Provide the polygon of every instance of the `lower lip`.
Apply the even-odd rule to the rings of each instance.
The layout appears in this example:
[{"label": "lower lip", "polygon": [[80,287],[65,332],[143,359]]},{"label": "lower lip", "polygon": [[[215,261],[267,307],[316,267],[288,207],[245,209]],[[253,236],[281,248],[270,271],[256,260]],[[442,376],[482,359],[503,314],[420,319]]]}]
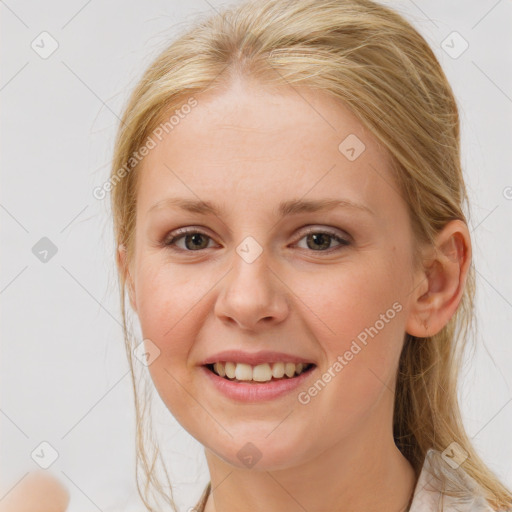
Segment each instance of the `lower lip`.
[{"label": "lower lip", "polygon": [[294,378],[288,378],[270,381],[265,383],[255,383],[231,381],[225,378],[219,376],[210,370],[205,366],[200,367],[212,383],[219,391],[229,398],[239,401],[246,402],[256,402],[274,399],[282,396],[294,390],[302,384],[309,378],[316,368],[314,367]]}]

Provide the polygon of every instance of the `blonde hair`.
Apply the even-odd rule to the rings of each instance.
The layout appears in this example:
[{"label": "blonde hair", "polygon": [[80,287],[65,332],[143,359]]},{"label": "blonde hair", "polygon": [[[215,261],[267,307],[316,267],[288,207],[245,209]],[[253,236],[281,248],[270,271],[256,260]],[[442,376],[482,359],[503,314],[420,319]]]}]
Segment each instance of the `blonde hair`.
[{"label": "blonde hair", "polygon": [[[369,0],[261,0],[245,2],[200,21],[166,48],[149,67],[133,92],[124,111],[115,144],[111,180],[114,184],[111,195],[115,240],[126,247],[128,262],[133,254],[138,166],[132,157],[171,110],[183,104],[195,94],[224,87],[239,76],[267,85],[305,86],[330,95],[343,102],[389,151],[394,163],[393,171],[401,194],[408,205],[417,242],[433,242],[436,234],[452,219],[467,221],[463,209],[469,205],[460,160],[459,114],[453,92],[439,63],[426,41],[400,14]],[[474,325],[475,274],[471,265],[459,309],[438,334],[423,339],[406,335],[399,363],[394,410],[394,438],[397,446],[419,474],[428,448],[444,450],[455,440],[469,455],[461,466],[482,487],[489,502],[496,510],[512,505],[512,494],[479,457],[463,426],[457,395],[458,375],[467,341]],[[137,467],[142,466],[145,476],[144,493],[137,482],[139,493],[149,510],[154,510],[148,502],[148,489],[153,488],[161,495],[166,494],[153,470],[160,453],[154,442],[150,464],[144,436],[149,437],[151,425],[144,425],[146,402],[138,397],[132,358],[133,345],[126,325],[125,302],[126,276],[118,266],[125,345],[132,375],[137,423]],[[164,499],[176,510],[171,494]],[[119,171],[127,168],[119,180]]]}]

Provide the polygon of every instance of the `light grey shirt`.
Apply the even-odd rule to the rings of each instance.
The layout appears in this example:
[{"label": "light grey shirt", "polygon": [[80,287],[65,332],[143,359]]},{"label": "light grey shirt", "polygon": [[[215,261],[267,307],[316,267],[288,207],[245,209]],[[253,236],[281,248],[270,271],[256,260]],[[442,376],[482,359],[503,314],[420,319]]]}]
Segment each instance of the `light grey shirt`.
[{"label": "light grey shirt", "polygon": [[461,465],[457,465],[440,451],[431,448],[427,452],[424,463],[415,488],[409,512],[495,512],[485,498],[484,492],[480,485],[463,469]]}]

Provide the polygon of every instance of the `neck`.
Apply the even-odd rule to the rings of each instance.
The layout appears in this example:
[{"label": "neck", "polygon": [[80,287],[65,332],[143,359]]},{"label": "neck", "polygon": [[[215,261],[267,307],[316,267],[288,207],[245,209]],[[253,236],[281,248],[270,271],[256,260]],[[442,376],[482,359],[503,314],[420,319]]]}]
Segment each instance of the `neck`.
[{"label": "neck", "polygon": [[205,512],[274,512],[285,510],[292,512],[303,512],[307,510],[328,510],[334,512],[380,512],[384,510],[407,512],[416,482],[416,476],[412,466],[396,447],[392,438],[387,444],[379,436],[366,437],[365,444],[352,439],[342,441],[317,457],[300,465],[274,471],[241,469],[229,464],[207,448],[205,453],[210,471],[212,490],[205,507]]}]

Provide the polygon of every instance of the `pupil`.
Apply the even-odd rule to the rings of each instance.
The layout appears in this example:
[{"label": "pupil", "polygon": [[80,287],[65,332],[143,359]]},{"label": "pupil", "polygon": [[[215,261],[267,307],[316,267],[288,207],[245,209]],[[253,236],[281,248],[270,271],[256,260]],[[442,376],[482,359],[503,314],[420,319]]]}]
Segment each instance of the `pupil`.
[{"label": "pupil", "polygon": [[[200,239],[203,235],[199,233],[194,233],[196,234],[188,235],[187,235],[186,239],[188,240],[192,239],[193,241],[193,245],[192,249],[195,248],[203,248],[200,243]],[[190,249],[191,247],[186,243],[187,248]],[[199,241],[198,239],[199,237]]]},{"label": "pupil", "polygon": [[[316,244],[318,244],[322,247],[328,248],[329,244],[329,239],[330,235],[328,235],[320,233],[321,234],[314,234],[310,235],[314,240]],[[324,240],[324,242],[322,245],[322,240]]]}]

